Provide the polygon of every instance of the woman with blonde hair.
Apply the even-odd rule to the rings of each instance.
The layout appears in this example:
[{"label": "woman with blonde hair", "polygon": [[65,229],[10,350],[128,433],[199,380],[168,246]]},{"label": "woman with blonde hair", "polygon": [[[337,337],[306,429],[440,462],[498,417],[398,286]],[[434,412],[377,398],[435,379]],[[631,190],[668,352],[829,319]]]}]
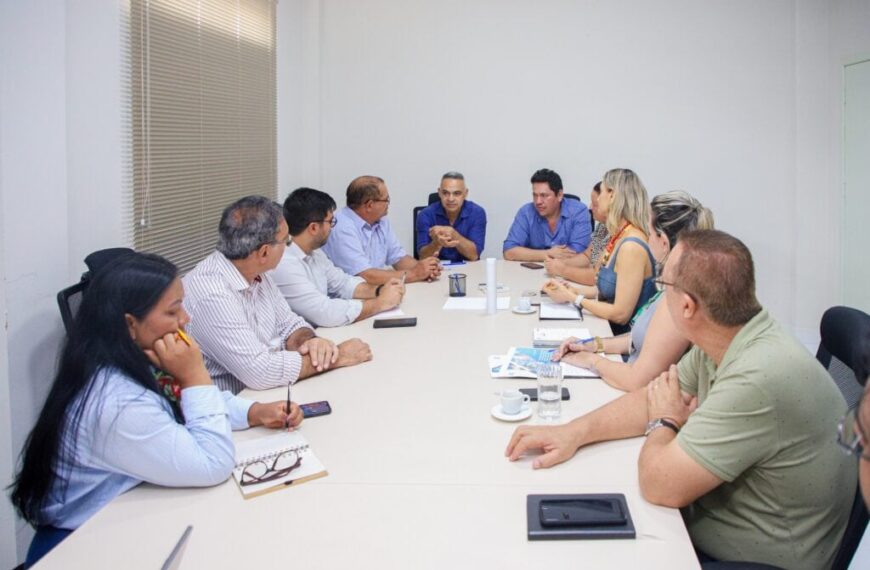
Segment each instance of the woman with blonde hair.
[{"label": "woman with blonde hair", "polygon": [[[630,333],[604,339],[597,337],[588,342],[580,342],[575,338],[566,340],[554,355],[554,360],[562,359],[574,365],[596,370],[607,383],[616,388],[629,391],[642,387],[678,360],[689,347],[690,342],[676,330],[667,307],[661,302],[661,292],[657,292],[644,307],[639,310]],[[659,267],[663,265],[669,253],[675,246],[681,232],[699,229],[714,229],[713,214],[695,198],[683,191],[674,191],[657,196],[652,200],[649,227],[649,245]],[[609,353],[628,355],[628,363],[612,361],[596,353]]]},{"label": "woman with blonde hair", "polygon": [[606,172],[602,180],[598,208],[602,212],[606,212],[606,224],[611,237],[606,247],[598,269],[595,286],[584,286],[574,287],[553,279],[546,282],[543,289],[555,302],[573,302],[578,308],[585,309],[594,315],[609,320],[615,335],[630,331],[629,323],[636,312],[655,294],[655,262],[647,244],[648,236],[649,205],[646,189],[637,175],[629,169],[614,169]]}]

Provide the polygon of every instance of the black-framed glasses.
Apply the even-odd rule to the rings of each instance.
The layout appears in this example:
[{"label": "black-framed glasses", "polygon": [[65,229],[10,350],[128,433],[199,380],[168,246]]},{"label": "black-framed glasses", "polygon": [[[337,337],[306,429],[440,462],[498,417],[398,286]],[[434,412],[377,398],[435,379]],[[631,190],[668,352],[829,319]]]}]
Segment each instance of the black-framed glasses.
[{"label": "black-framed glasses", "polygon": [[330,221],[325,219],[314,222],[315,223],[323,224],[325,223],[330,225],[330,227],[335,227],[337,223],[337,218],[333,217]]},{"label": "black-framed glasses", "polygon": [[654,280],[654,282],[660,291],[665,292],[668,286],[677,289],[684,291],[696,304],[698,301],[694,294],[682,287],[672,282],[668,282],[663,279],[659,278]]},{"label": "black-framed glasses", "polygon": [[865,451],[864,440],[864,430],[859,418],[858,413],[861,406],[859,401],[859,405],[855,408],[847,412],[839,422],[838,429],[837,443],[847,454],[855,456],[865,460],[870,461],[870,452]]},{"label": "black-framed glasses", "polygon": [[271,481],[283,478],[302,464],[302,458],[299,452],[295,449],[290,449],[280,454],[273,458],[255,461],[247,465],[242,472],[240,479],[240,486],[247,486]]},{"label": "black-framed glasses", "polygon": [[383,199],[379,198],[373,199],[370,200],[373,202],[386,202],[388,205],[391,201],[391,200],[389,196],[387,198]]}]

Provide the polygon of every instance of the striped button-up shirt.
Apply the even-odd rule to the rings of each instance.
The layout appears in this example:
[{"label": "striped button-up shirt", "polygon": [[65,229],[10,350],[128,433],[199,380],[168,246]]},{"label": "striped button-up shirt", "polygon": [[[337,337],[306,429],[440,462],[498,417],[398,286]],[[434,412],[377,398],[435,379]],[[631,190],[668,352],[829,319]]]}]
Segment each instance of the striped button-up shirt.
[{"label": "striped button-up shirt", "polygon": [[291,311],[271,277],[265,273],[252,283],[248,282],[233,264],[222,253],[215,251],[183,278],[185,291],[184,306],[192,318],[188,328],[201,347],[207,368],[215,384],[221,388],[236,393],[246,388],[265,389],[286,385],[297,380],[302,369],[302,358],[298,352],[285,350],[286,338],[299,329],[311,325]]}]

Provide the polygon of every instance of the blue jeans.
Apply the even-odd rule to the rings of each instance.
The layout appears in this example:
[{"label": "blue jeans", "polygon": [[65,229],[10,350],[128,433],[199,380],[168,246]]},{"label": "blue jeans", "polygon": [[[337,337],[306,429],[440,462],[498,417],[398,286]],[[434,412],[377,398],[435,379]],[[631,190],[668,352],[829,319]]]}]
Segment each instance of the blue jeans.
[{"label": "blue jeans", "polygon": [[50,526],[41,526],[36,528],[36,533],[29,547],[25,563],[25,568],[29,568],[39,560],[73,532],[72,530],[58,528]]}]

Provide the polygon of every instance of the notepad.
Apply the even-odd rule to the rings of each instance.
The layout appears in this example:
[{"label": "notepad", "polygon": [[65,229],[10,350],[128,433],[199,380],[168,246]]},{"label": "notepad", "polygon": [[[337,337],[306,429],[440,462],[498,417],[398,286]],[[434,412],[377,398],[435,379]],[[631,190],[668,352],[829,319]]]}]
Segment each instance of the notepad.
[{"label": "notepad", "polygon": [[557,347],[565,340],[572,337],[580,339],[585,339],[590,338],[590,333],[588,329],[582,328],[534,328],[533,333],[533,346],[539,348],[550,348]]},{"label": "notepad", "polygon": [[[283,431],[260,438],[238,442],[236,446],[236,465],[232,473],[244,498],[247,499],[289,486],[326,476],[328,473],[323,465],[314,454],[308,443],[299,431],[288,432]],[[301,464],[283,477],[275,480],[245,486],[241,485],[242,475],[245,469],[252,464],[259,462],[269,465],[279,456],[286,452],[296,452],[301,459]]]},{"label": "notepad", "polygon": [[583,320],[581,311],[574,305],[570,303],[554,303],[548,300],[542,300],[539,311],[539,318],[542,320]]},{"label": "notepad", "polygon": [[[445,310],[473,310],[482,311],[486,310],[486,297],[449,297],[442,308]],[[497,297],[497,310],[508,310],[510,303],[510,297]]]}]

